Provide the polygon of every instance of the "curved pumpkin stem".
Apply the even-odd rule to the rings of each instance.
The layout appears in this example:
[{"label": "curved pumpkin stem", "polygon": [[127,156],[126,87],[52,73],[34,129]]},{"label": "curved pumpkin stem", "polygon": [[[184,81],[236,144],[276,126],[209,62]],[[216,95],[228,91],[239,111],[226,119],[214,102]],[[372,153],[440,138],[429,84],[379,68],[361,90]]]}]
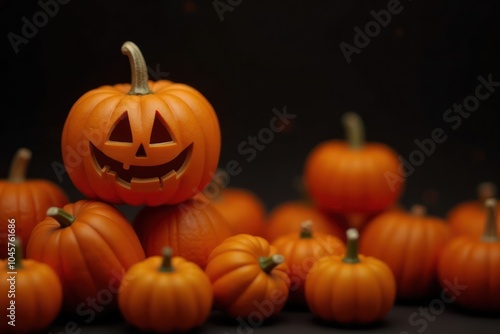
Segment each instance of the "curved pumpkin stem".
[{"label": "curved pumpkin stem", "polygon": [[418,204],[416,204],[411,207],[410,212],[413,215],[419,217],[423,217],[426,215],[427,211],[426,207],[422,205]]},{"label": "curved pumpkin stem", "polygon": [[342,123],[344,127],[346,134],[346,138],[350,148],[353,149],[358,149],[362,148],[365,143],[365,134],[363,122],[361,118],[357,113],[353,112],[346,112],[342,117]]},{"label": "curved pumpkin stem", "polygon": [[25,148],[20,148],[16,153],[12,161],[8,177],[8,181],[11,182],[18,183],[26,181],[26,173],[29,163],[31,159],[32,153],[29,149]]},{"label": "curved pumpkin stem", "polygon": [[163,254],[163,258],[161,266],[159,267],[159,271],[166,272],[173,272],[174,270],[173,266],[172,265],[172,260],[173,250],[169,247],[165,247],[162,252]]},{"label": "curved pumpkin stem", "polygon": [[485,229],[481,240],[485,242],[499,242],[500,240],[497,229],[497,223],[496,200],[492,198],[485,200],[486,213],[487,212]]},{"label": "curved pumpkin stem", "polygon": [[347,241],[347,246],[346,253],[342,261],[346,263],[358,263],[360,262],[358,254],[359,254],[359,233],[357,229],[355,228],[350,228],[346,231]]},{"label": "curved pumpkin stem", "polygon": [[308,238],[312,238],[312,227],[313,223],[312,220],[307,220],[303,222],[302,222],[300,226],[301,226],[300,238],[303,239]]},{"label": "curved pumpkin stem", "polygon": [[483,203],[487,200],[491,198],[495,198],[497,195],[497,189],[494,183],[490,182],[482,182],[484,183],[480,183],[477,187],[477,194],[479,201],[483,202]]},{"label": "curved pumpkin stem", "polygon": [[277,254],[267,257],[260,257],[259,260],[260,265],[262,269],[265,273],[270,274],[275,267],[280,264],[284,262],[284,256],[279,254]]},{"label": "curved pumpkin stem", "polygon": [[132,42],[128,41],[123,44],[121,49],[122,53],[128,56],[130,62],[131,68],[131,88],[128,94],[131,95],[144,95],[152,93],[148,85],[148,73],[146,63],[142,54],[139,48]]},{"label": "curved pumpkin stem", "polygon": [[70,227],[73,222],[74,222],[76,218],[72,215],[60,208],[55,207],[51,207],[47,210],[46,215],[53,218],[58,221],[58,222],[62,228]]}]

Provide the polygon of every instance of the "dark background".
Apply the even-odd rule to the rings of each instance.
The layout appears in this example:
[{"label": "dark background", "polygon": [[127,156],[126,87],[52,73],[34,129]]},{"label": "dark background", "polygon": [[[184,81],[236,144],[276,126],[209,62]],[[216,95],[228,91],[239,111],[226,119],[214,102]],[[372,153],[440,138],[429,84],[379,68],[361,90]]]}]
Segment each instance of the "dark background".
[{"label": "dark background", "polygon": [[[139,46],[149,66],[170,73],[162,78],[191,85],[204,94],[214,107],[220,120],[222,138],[221,167],[232,158],[241,162],[244,171],[231,179],[230,186],[247,188],[259,195],[270,209],[280,202],[298,197],[293,181],[302,173],[304,159],[314,146],[324,140],[344,137],[339,117],[346,111],[358,111],[365,121],[368,140],[386,143],[407,159],[416,147],[413,140],[429,138],[434,128],[443,127],[448,137],[409,178],[401,202],[405,207],[420,201],[434,214],[443,216],[452,205],[475,196],[475,186],[481,181],[492,181],[500,185],[500,138],[498,131],[500,92],[494,92],[456,131],[443,121],[444,112],[474,92],[479,76],[492,75],[494,81],[500,81],[500,41],[499,6],[496,1],[455,1],[401,0],[402,12],[392,16],[391,21],[348,65],[339,46],[342,41],[353,44],[355,26],[362,28],[372,19],[369,11],[386,9],[388,1],[325,0],[321,1],[242,1],[230,11],[225,12],[221,21],[211,1],[192,0],[178,1],[93,1],[73,0],[60,6],[57,13],[15,53],[7,37],[9,31],[21,35],[24,16],[30,21],[41,8],[37,1],[1,1],[1,20],[3,36],[2,67],[2,101],[0,127],[0,176],[6,177],[11,157],[19,147],[26,146],[34,152],[28,176],[50,179],[61,185],[74,201],[82,197],[66,175],[59,181],[51,165],[54,161],[61,162],[60,137],[65,118],[73,103],[85,92],[102,85],[130,81],[129,61],[119,50],[124,41],[131,40]],[[239,144],[269,124],[273,107],[282,110],[283,106],[297,117],[286,131],[276,134],[274,140],[249,164],[237,149]]]}]

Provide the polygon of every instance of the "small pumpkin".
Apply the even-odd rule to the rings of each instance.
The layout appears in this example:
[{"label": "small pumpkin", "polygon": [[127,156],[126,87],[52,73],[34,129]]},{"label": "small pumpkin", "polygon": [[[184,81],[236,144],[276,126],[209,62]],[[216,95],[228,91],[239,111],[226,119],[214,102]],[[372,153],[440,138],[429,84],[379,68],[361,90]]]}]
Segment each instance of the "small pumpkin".
[{"label": "small pumpkin", "polygon": [[486,213],[485,228],[481,237],[477,237],[473,235],[463,235],[455,237],[444,249],[440,257],[438,265],[438,274],[441,285],[446,291],[446,298],[465,309],[496,314],[500,314],[500,236],[497,229],[497,202],[492,198],[485,201]]},{"label": "small pumpkin", "polygon": [[[463,235],[469,235],[477,237],[481,237],[485,229],[486,215],[485,202],[488,198],[492,198],[496,197],[496,186],[490,182],[485,182],[478,185],[477,190],[477,199],[465,201],[456,205],[450,209],[446,217],[446,219],[451,231],[454,236]],[[497,226],[500,230],[500,215],[497,218]]]},{"label": "small pumpkin", "polygon": [[148,257],[160,254],[165,245],[169,245],[175,254],[197,264],[204,270],[208,260],[209,253],[224,240],[233,234],[230,226],[219,211],[215,209],[211,202],[205,198],[199,195],[182,203],[175,205],[167,205],[155,207],[144,207],[135,218],[133,225],[137,235]]},{"label": "small pumpkin", "polygon": [[305,221],[310,220],[314,226],[315,231],[335,236],[344,241],[345,235],[342,225],[331,215],[326,214],[310,204],[300,200],[294,200],[281,203],[274,207],[268,215],[265,227],[265,237],[270,243],[279,237],[288,234],[295,233],[300,229],[300,225]]},{"label": "small pumpkin", "polygon": [[376,258],[358,254],[358,243],[359,233],[355,228],[351,228],[346,231],[347,239],[347,252],[343,255],[333,255],[321,258],[312,267],[305,283],[305,293],[306,301],[312,313],[323,320],[343,324],[367,324],[382,320],[394,305],[396,294],[396,283],[391,270],[384,262]]},{"label": "small pumpkin", "polygon": [[397,288],[397,299],[402,300],[413,300],[426,298],[431,296],[439,290],[439,284],[437,278],[437,264],[440,253],[451,237],[448,227],[443,218],[427,215],[425,206],[419,205],[414,205],[409,212],[401,210],[389,211],[378,216],[365,228],[361,238],[360,249],[363,254],[375,257],[387,263],[393,272],[396,280]]},{"label": "small pumpkin", "polygon": [[394,205],[401,195],[405,181],[404,175],[400,174],[400,163],[394,150],[385,144],[365,141],[362,121],[358,114],[351,112],[345,114],[342,119],[347,135],[347,141],[331,140],[323,142],[314,147],[306,159],[304,169],[304,175],[307,191],[314,202],[320,207],[328,211],[345,214],[358,213],[368,214],[383,211]]},{"label": "small pumpkin", "polygon": [[88,298],[95,298],[103,309],[110,309],[116,306],[116,295],[125,272],[129,267],[145,258],[144,252],[139,241],[127,219],[115,208],[103,202],[83,200],[65,205],[63,208],[52,207],[47,210],[47,217],[34,228],[27,247],[27,257],[47,264],[56,271],[61,280],[64,294],[64,309],[70,313],[81,312],[87,307]]},{"label": "small pumpkin", "polygon": [[221,189],[219,194],[211,201],[214,206],[224,217],[233,230],[233,234],[249,234],[258,236],[262,236],[264,232],[266,211],[264,204],[260,198],[253,192],[247,189],[234,187]]},{"label": "small pumpkin", "polygon": [[172,257],[172,249],[166,246],[163,251],[163,256],[152,256],[132,266],[126,273],[128,280],[120,286],[118,297],[119,308],[126,321],[143,331],[168,332],[188,331],[202,325],[208,318],[212,309],[213,293],[211,284],[207,276],[199,266],[178,256]]},{"label": "small pumpkin", "polygon": [[274,240],[271,245],[275,247],[279,253],[283,255],[290,271],[288,273],[291,283],[289,301],[290,304],[305,305],[304,287],[305,281],[310,269],[320,258],[331,255],[342,255],[345,251],[345,243],[337,237],[319,232],[313,232],[313,224],[311,220],[302,223],[299,234],[297,232],[282,236]]},{"label": "small pumpkin", "polygon": [[246,318],[254,316],[263,320],[278,314],[284,306],[289,295],[290,281],[287,273],[288,269],[283,256],[277,253],[276,248],[272,246],[263,238],[246,234],[239,234],[226,239],[210,253],[208,265],[205,270],[212,284],[214,295],[215,306],[234,318]]},{"label": "small pumpkin", "polygon": [[11,237],[8,246],[9,252],[13,251],[13,264],[6,260],[0,261],[0,291],[1,295],[0,302],[1,315],[0,332],[5,333],[13,332],[30,333],[44,330],[56,319],[60,312],[63,298],[61,283],[57,275],[49,265],[33,260],[23,258],[22,242],[17,238]]},{"label": "small pumpkin", "polygon": [[70,110],[64,125],[61,142],[64,165],[74,185],[88,198],[101,200],[115,204],[144,205],[153,206],[179,203],[199,192],[208,184],[218,164],[221,143],[219,123],[213,107],[202,94],[190,86],[165,80],[149,81],[146,63],[138,47],[133,42],[124,42],[121,51],[129,57],[132,70],[132,83],[102,86],[86,93],[77,100]]},{"label": "small pumpkin", "polygon": [[[20,148],[16,153],[12,161],[8,178],[4,180],[0,180],[0,257],[3,259],[7,258],[7,246],[9,234],[17,236],[21,241],[24,253],[32,231],[36,224],[44,219],[46,210],[52,206],[63,206],[69,202],[68,197],[62,189],[51,181],[42,179],[26,179],[26,173],[32,154],[30,150],[26,148]],[[9,233],[14,231],[9,225],[15,226],[15,232],[16,233]]]}]

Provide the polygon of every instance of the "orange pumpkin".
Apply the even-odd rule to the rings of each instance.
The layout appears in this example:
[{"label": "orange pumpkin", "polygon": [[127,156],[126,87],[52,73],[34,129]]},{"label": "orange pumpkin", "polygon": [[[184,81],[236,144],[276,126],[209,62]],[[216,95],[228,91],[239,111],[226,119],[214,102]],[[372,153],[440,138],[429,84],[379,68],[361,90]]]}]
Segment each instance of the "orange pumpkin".
[{"label": "orange pumpkin", "polygon": [[284,256],[285,260],[290,270],[288,274],[291,281],[289,302],[298,305],[305,305],[304,287],[305,281],[311,267],[321,258],[330,255],[342,255],[345,251],[345,246],[342,240],[334,236],[312,231],[313,224],[311,220],[301,223],[300,233],[293,233],[279,237],[272,242],[272,246],[276,247],[277,251]]},{"label": "orange pumpkin", "polygon": [[385,210],[392,206],[400,197],[403,189],[404,177],[400,171],[400,163],[395,152],[389,146],[379,143],[365,143],[362,121],[358,115],[352,112],[344,115],[343,121],[347,134],[347,141],[332,140],[321,143],[312,149],[305,162],[304,175],[307,190],[312,200],[320,207],[326,210],[339,213],[373,213]]},{"label": "orange pumpkin", "polygon": [[497,202],[493,199],[488,199],[485,203],[487,211],[485,222],[485,229],[481,237],[466,235],[459,236],[450,241],[441,254],[438,265],[438,273],[441,285],[445,291],[445,299],[469,310],[491,313],[500,314],[500,238],[497,228]]},{"label": "orange pumpkin", "polygon": [[265,237],[270,243],[279,237],[285,235],[293,233],[300,229],[300,224],[305,221],[309,220],[313,223],[315,231],[334,236],[344,240],[345,236],[344,231],[340,224],[335,220],[333,216],[326,214],[308,203],[301,201],[288,201],[280,204],[273,208],[269,214],[265,226]]},{"label": "orange pumpkin", "polygon": [[8,245],[9,252],[13,252],[13,259],[0,261],[0,291],[1,295],[0,302],[1,315],[0,332],[5,333],[11,332],[30,333],[45,330],[56,318],[60,313],[63,297],[61,282],[56,273],[47,264],[28,259],[23,259],[22,243],[19,239],[12,237]]},{"label": "orange pumpkin", "polygon": [[221,189],[219,195],[212,200],[212,203],[217,210],[222,214],[233,230],[233,234],[249,234],[258,236],[262,236],[264,232],[264,224],[266,213],[264,204],[260,198],[254,193],[249,190],[242,188],[224,188],[226,189]]},{"label": "orange pumpkin", "polygon": [[128,280],[120,286],[118,298],[119,308],[126,321],[143,331],[168,332],[174,331],[178,332],[191,330],[203,324],[207,319],[212,309],[213,295],[211,284],[207,276],[199,266],[180,257],[176,256],[172,258],[172,249],[167,247],[163,251],[163,256],[153,256],[132,266],[126,273]]},{"label": "orange pumpkin", "polygon": [[[125,272],[129,267],[145,258],[144,252],[130,224],[118,210],[111,206],[101,202],[85,200],[81,200],[74,203],[66,205],[62,208],[51,207],[47,211],[47,217],[34,228],[27,247],[27,257],[47,264],[55,270],[62,282],[64,294],[64,307],[67,312],[91,314],[91,310],[100,311],[113,308],[116,304],[116,295]],[[97,308],[88,303],[91,299],[97,302]]]},{"label": "orange pumpkin", "polygon": [[145,205],[151,206],[180,203],[201,191],[209,182],[217,166],[220,152],[220,132],[218,120],[214,110],[205,97],[192,87],[165,80],[153,82],[147,80],[147,68],[142,54],[133,42],[125,42],[122,47],[122,52],[129,56],[132,69],[132,84],[119,84],[112,86],[104,86],[87,92],[76,101],[68,115],[62,132],[62,150],[64,164],[73,183],[86,197],[100,199],[114,204]]},{"label": "orange pumpkin", "polygon": [[307,303],[312,313],[324,320],[344,324],[367,324],[382,320],[394,305],[396,293],[396,286],[394,277],[389,267],[381,260],[371,257],[358,254],[358,231],[351,227],[347,232],[347,252],[342,256],[334,255],[321,258],[313,265],[306,280],[305,293]]},{"label": "orange pumpkin", "polygon": [[397,297],[401,300],[419,299],[428,297],[437,292],[439,287],[436,268],[439,255],[451,236],[448,228],[444,220],[438,217],[427,215],[425,207],[415,204],[410,211],[396,210],[384,213],[374,219],[365,229],[361,238],[360,249],[363,254],[375,257],[387,263],[393,272],[396,280],[397,288]]},{"label": "orange pumpkin", "polygon": [[12,161],[9,175],[6,180],[0,180],[0,258],[4,259],[7,258],[7,245],[9,235],[14,235],[20,238],[24,252],[34,226],[45,218],[45,213],[48,208],[52,206],[62,206],[68,203],[68,198],[62,189],[52,182],[41,179],[26,179],[26,171],[32,155],[31,151],[26,148],[20,148]]},{"label": "orange pumpkin", "polygon": [[[478,198],[475,200],[471,200],[460,203],[453,207],[448,213],[446,219],[451,231],[454,236],[463,235],[469,235],[477,237],[481,237],[485,227],[486,217],[485,202],[488,198],[492,198],[496,197],[496,189],[495,185],[489,182],[478,184],[477,191]],[[497,225],[500,230],[500,215],[497,218]]]},{"label": "orange pumpkin", "polygon": [[239,234],[226,239],[210,253],[209,261],[205,270],[213,286],[215,305],[231,317],[248,319],[250,323],[263,320],[279,313],[285,304],[289,295],[290,280],[287,274],[288,268],[282,255],[277,254],[277,250],[263,238],[246,234]]},{"label": "orange pumpkin", "polygon": [[232,235],[232,229],[218,210],[207,200],[200,196],[196,196],[178,205],[151,207],[144,207],[135,218],[133,225],[147,257],[160,254],[164,246],[167,245],[172,248],[175,254],[197,264],[203,269],[207,264],[209,253],[226,238]]}]

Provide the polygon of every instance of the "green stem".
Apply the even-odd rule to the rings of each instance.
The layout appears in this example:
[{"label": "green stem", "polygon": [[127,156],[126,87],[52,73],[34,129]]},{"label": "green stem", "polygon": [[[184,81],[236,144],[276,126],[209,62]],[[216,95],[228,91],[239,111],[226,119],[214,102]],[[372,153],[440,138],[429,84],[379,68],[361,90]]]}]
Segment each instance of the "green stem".
[{"label": "green stem", "polygon": [[162,252],[163,254],[163,258],[160,268],[159,266],[159,271],[164,272],[173,272],[174,270],[173,266],[172,265],[172,260],[173,250],[169,247],[165,247]]},{"label": "green stem", "polygon": [[58,221],[62,228],[70,227],[73,222],[74,222],[76,218],[74,216],[60,208],[55,207],[51,207],[47,210],[46,215],[53,218]]},{"label": "green stem", "polygon": [[[14,256],[14,266],[15,270],[24,268],[23,267],[22,262],[23,256],[23,252],[22,243],[20,239],[21,238],[15,237],[14,242],[15,253]],[[12,270],[7,270],[10,271]]]},{"label": "green stem", "polygon": [[477,195],[479,200],[483,203],[488,199],[491,198],[495,198],[497,194],[497,189],[494,183],[490,182],[482,182],[484,183],[480,183],[477,187]]},{"label": "green stem", "polygon": [[346,263],[359,263],[360,261],[358,256],[359,240],[359,233],[357,229],[353,228],[349,228],[346,232],[347,240],[347,246],[346,253],[342,261]]},{"label": "green stem", "polygon": [[8,181],[16,183],[23,182],[26,180],[26,173],[29,163],[31,159],[32,153],[29,149],[25,148],[20,148],[16,153],[12,161],[9,172]]},{"label": "green stem", "polygon": [[303,239],[308,238],[312,238],[312,224],[313,224],[312,220],[307,220],[301,223],[301,227],[300,238]]},{"label": "green stem", "polygon": [[121,49],[122,53],[128,56],[130,62],[131,70],[131,88],[128,94],[131,95],[144,95],[152,93],[148,85],[148,72],[145,60],[139,48],[132,42],[128,41],[123,44]]},{"label": "green stem", "polygon": [[357,113],[353,112],[346,112],[342,117],[342,122],[346,133],[346,137],[348,144],[351,149],[358,149],[362,148],[365,143],[365,135],[364,126],[361,117]]},{"label": "green stem", "polygon": [[497,229],[497,219],[496,200],[492,198],[485,200],[486,214],[486,224],[484,232],[481,240],[485,242],[499,242],[500,240]]},{"label": "green stem", "polygon": [[260,265],[262,269],[265,273],[270,274],[273,269],[278,265],[284,262],[284,256],[283,256],[279,254],[277,254],[267,257],[260,257],[259,260]]}]

